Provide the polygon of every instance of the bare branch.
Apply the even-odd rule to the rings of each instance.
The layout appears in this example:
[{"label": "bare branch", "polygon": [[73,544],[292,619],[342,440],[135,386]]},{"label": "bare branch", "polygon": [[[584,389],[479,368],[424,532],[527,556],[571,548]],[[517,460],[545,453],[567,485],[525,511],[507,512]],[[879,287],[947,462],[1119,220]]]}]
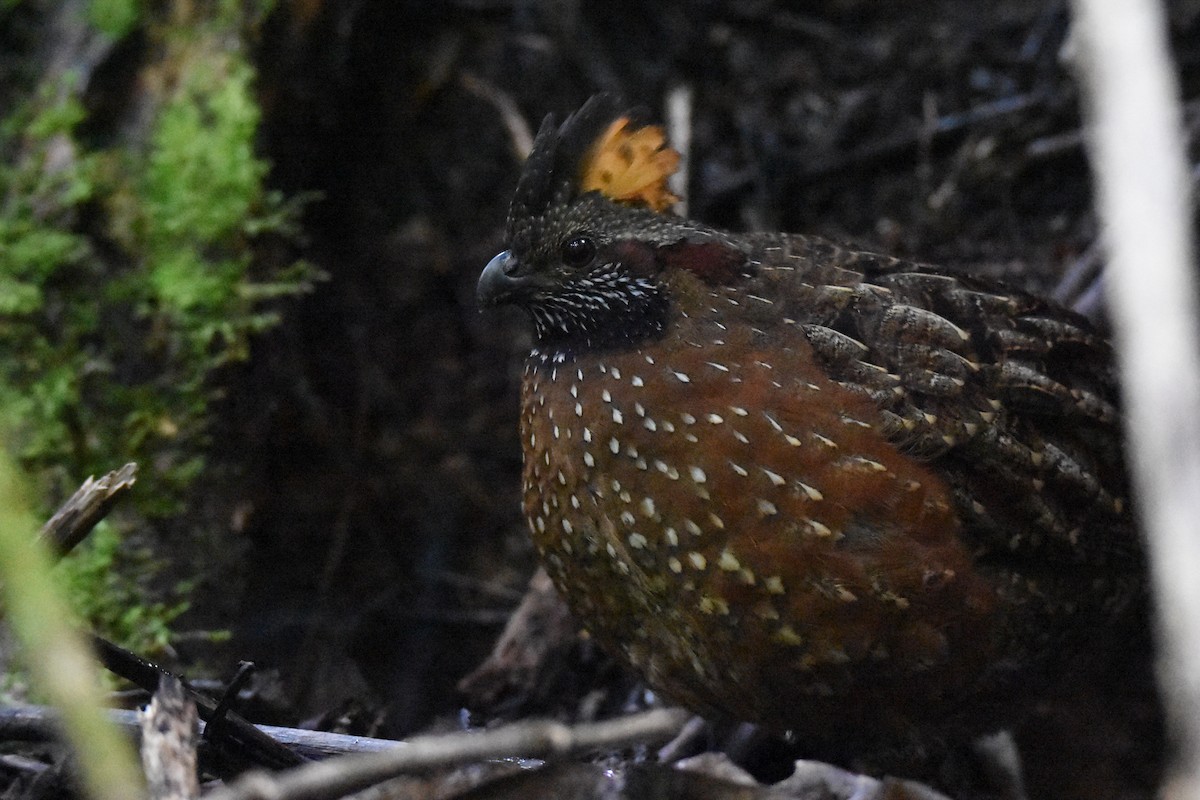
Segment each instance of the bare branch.
[{"label": "bare branch", "polygon": [[194,800],[199,797],[196,744],[198,718],[195,705],[188,697],[179,679],[164,677],[158,690],[147,707],[140,716],[142,737],[141,756],[151,800]]},{"label": "bare branch", "polygon": [[554,721],[527,721],[480,733],[465,733],[415,738],[384,752],[352,755],[306,765],[274,776],[264,772],[250,773],[229,786],[206,795],[209,800],[330,800],[406,772],[425,770],[488,759],[515,756],[551,758],[589,750],[615,747],[634,742],[667,740],[679,731],[690,715],[680,710],[656,710],[607,721],[570,727]]},{"label": "bare branch", "polygon": [[107,514],[119,498],[132,488],[136,480],[137,464],[131,462],[97,480],[90,476],[66,503],[44,524],[38,536],[56,557],[62,557],[78,545]]},{"label": "bare branch", "polygon": [[1127,431],[1138,508],[1147,536],[1159,614],[1161,677],[1169,716],[1180,746],[1175,797],[1200,797],[1200,580],[1200,536],[1200,351],[1197,347],[1197,311],[1190,226],[1189,181],[1184,152],[1178,91],[1168,53],[1165,21],[1158,0],[1074,0],[1079,66],[1090,116],[1092,153],[1110,256],[1109,285],[1117,353],[1127,405]]}]

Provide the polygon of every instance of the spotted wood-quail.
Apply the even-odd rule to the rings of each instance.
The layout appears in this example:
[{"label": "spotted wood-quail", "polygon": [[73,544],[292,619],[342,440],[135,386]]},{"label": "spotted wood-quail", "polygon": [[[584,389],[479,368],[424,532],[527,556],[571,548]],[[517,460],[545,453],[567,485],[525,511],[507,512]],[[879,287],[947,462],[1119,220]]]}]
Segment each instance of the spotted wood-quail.
[{"label": "spotted wood-quail", "polygon": [[1102,658],[1107,633],[1143,609],[1141,552],[1128,507],[1108,344],[1083,319],[1047,301],[991,281],[842,247],[816,237],[771,233],[729,233],[671,215],[665,181],[676,161],[657,128],[638,126],[609,98],[600,95],[558,126],[546,119],[520,179],[507,221],[507,249],[490,261],[478,282],[481,305],[516,304],[531,315],[537,337],[524,370],[520,423],[524,460],[524,507],[537,549],[556,585],[589,632],[667,696],[702,713],[761,723],[818,741],[906,742],[916,737],[970,735],[1000,728],[1079,664]]}]

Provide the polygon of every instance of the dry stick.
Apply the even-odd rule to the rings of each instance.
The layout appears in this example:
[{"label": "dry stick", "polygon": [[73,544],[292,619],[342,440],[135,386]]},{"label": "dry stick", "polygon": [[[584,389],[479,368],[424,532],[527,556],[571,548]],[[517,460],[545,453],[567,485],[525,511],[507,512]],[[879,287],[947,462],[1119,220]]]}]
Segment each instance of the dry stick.
[{"label": "dry stick", "polygon": [[90,476],[74,494],[42,527],[39,537],[55,557],[60,558],[68,553],[86,537],[99,521],[103,519],[120,497],[132,488],[136,480],[137,464],[131,462],[97,480]]},{"label": "dry stick", "polygon": [[694,91],[689,84],[679,84],[670,89],[667,94],[666,103],[667,138],[680,156],[678,168],[668,179],[670,191],[679,198],[674,209],[681,217],[688,217],[688,204],[692,132],[692,122]]},{"label": "dry stick", "polygon": [[151,800],[196,800],[200,793],[197,769],[197,727],[198,719],[195,705],[188,697],[179,679],[164,677],[150,704],[140,715],[142,737],[141,756]]},{"label": "dry stick", "polygon": [[554,721],[527,721],[484,732],[417,737],[384,752],[352,755],[310,764],[276,775],[259,772],[249,773],[230,785],[206,795],[206,800],[330,800],[407,772],[420,771],[489,759],[517,756],[540,758],[562,757],[578,752],[616,747],[635,742],[664,741],[676,734],[690,716],[684,710],[673,709],[651,711],[607,721],[570,727]]},{"label": "dry stick", "polygon": [[[97,480],[90,476],[74,494],[42,527],[39,535],[59,559],[80,543],[121,497],[131,489],[136,479],[137,463],[129,463]],[[219,735],[209,739],[230,741],[257,764],[276,767],[295,766],[305,760],[236,715],[228,714],[221,718]],[[170,673],[154,664],[98,636],[93,636],[93,646],[100,661],[110,671],[132,682],[148,692],[155,693],[164,678],[175,679]],[[211,719],[217,703],[189,689],[185,689],[199,708],[201,716],[206,722]]]},{"label": "dry stick", "polygon": [[1073,0],[1080,71],[1092,129],[1092,148],[1101,215],[1110,252],[1110,295],[1118,360],[1127,406],[1127,432],[1138,504],[1147,538],[1159,614],[1160,674],[1170,722],[1180,745],[1172,797],[1200,797],[1200,384],[1194,253],[1190,236],[1189,186],[1176,81],[1169,60],[1165,20],[1157,0]]},{"label": "dry stick", "polygon": [[[137,463],[129,463],[97,480],[90,476],[67,502],[43,526],[39,535],[59,559],[80,543],[121,497],[131,489],[136,479]],[[209,735],[210,740],[233,744],[256,764],[278,768],[294,766],[305,760],[237,716],[231,713],[222,717],[217,735]],[[156,692],[162,679],[176,677],[160,667],[98,636],[92,636],[92,642],[97,656],[105,668],[151,693]],[[217,704],[199,693],[186,689],[200,710],[201,718],[210,722]]]},{"label": "dry stick", "polygon": [[[275,768],[291,767],[301,763],[305,760],[236,714],[228,712],[221,717],[214,733],[206,730],[206,739],[215,744],[231,744],[246,758],[259,765]],[[107,669],[150,692],[155,692],[163,677],[175,677],[164,669],[100,637],[93,637],[93,645],[101,662]],[[211,724],[218,704],[202,694],[185,689],[196,704],[200,718]]]},{"label": "dry stick", "polygon": [[[256,729],[279,744],[286,746],[299,755],[314,759],[350,753],[377,752],[396,747],[399,741],[311,730],[262,725],[254,725]],[[10,708],[0,708],[0,741],[46,741],[56,739],[61,735],[61,715],[53,708],[46,706],[21,706]],[[105,712],[110,723],[132,736],[140,732],[139,712],[121,709],[110,709]]]}]

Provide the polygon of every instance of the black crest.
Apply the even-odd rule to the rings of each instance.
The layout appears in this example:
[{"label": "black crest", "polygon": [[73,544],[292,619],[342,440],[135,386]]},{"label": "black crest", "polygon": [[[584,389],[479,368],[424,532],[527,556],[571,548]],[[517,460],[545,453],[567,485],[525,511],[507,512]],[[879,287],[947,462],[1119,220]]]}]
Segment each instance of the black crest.
[{"label": "black crest", "polygon": [[541,125],[519,181],[510,207],[507,224],[510,246],[518,246],[517,240],[527,233],[529,220],[541,216],[552,205],[569,202],[577,188],[584,158],[593,144],[615,119],[627,112],[613,95],[604,93],[593,96],[559,126],[555,125],[554,114],[547,115]]}]

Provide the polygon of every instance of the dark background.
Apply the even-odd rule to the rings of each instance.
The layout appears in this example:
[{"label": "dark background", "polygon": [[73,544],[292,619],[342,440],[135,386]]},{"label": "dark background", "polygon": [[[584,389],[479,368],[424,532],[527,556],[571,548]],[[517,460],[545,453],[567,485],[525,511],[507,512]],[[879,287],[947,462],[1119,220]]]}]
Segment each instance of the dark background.
[{"label": "dark background", "polygon": [[[485,657],[536,566],[518,511],[520,452],[516,434],[519,364],[530,334],[519,313],[478,313],[473,288],[484,263],[502,247],[504,216],[522,162],[514,126],[535,130],[545,113],[567,114],[597,90],[614,91],[661,120],[667,94],[684,86],[692,92],[689,215],[718,226],[815,233],[905,257],[989,273],[1100,313],[1089,270],[1098,264],[1095,220],[1075,82],[1069,69],[1069,4],[1055,0],[865,0],[583,3],[566,0],[301,0],[280,3],[248,32],[263,113],[258,152],[272,164],[268,183],[290,197],[308,197],[299,234],[282,246],[326,274],[311,294],[284,304],[282,324],[255,340],[251,360],[221,374],[225,398],[212,412],[214,444],[203,514],[176,524],[210,526],[228,543],[224,577],[201,586],[181,627],[227,627],[234,637],[219,647],[203,640],[177,644],[180,660],[227,676],[241,658],[280,678],[268,721],[290,724],[321,714],[355,714],[357,730],[399,737],[439,720],[453,722],[464,701],[455,684]],[[1171,25],[1185,103],[1200,95],[1200,3],[1172,2]],[[146,58],[132,44],[107,58]],[[1189,137],[1196,134],[1196,108],[1188,104]],[[179,572],[208,568],[180,557]]]}]

